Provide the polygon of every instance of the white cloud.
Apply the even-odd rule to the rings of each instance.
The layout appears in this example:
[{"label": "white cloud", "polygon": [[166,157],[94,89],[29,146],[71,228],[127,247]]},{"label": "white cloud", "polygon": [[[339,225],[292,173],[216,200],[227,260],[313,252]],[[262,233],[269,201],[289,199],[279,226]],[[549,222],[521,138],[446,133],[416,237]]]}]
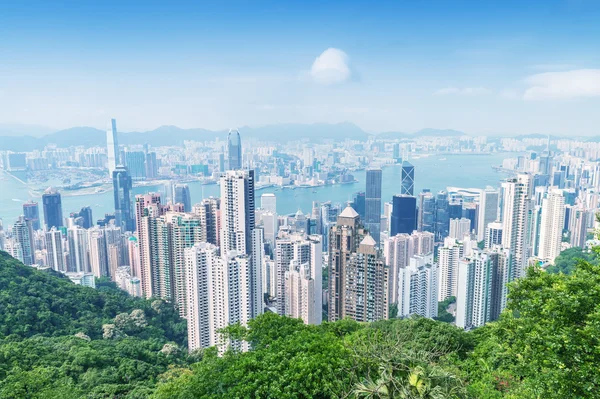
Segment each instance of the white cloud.
[{"label": "white cloud", "polygon": [[348,55],[342,50],[334,48],[329,48],[316,58],[312,65],[310,74],[316,82],[324,84],[335,84],[342,83],[350,79],[351,73]]},{"label": "white cloud", "polygon": [[584,97],[593,97],[600,96],[600,69],[581,69],[576,70],[557,72],[551,72],[536,74],[525,79],[525,82],[530,86],[525,92],[523,97],[527,100],[562,99],[566,99]]},{"label": "white cloud", "polygon": [[483,87],[468,87],[462,88],[450,87],[440,89],[433,93],[433,94],[437,96],[446,95],[462,95],[471,96],[482,95],[491,93],[491,91]]}]

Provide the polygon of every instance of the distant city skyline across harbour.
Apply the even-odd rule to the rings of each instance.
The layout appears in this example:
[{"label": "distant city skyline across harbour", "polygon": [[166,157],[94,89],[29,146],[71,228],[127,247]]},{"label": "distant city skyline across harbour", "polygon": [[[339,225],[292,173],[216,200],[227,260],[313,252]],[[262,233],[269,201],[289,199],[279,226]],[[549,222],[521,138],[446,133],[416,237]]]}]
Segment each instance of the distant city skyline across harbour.
[{"label": "distant city skyline across harbour", "polygon": [[[436,192],[450,186],[465,188],[484,188],[488,186],[498,187],[500,183],[507,175],[496,171],[491,167],[501,165],[504,159],[516,157],[519,153],[501,152],[488,155],[475,156],[471,155],[437,155],[415,158],[410,160],[415,167],[415,195],[426,188]],[[279,214],[291,214],[300,209],[305,213],[310,212],[313,201],[339,203],[343,204],[352,200],[354,193],[365,190],[365,170],[353,172],[357,182],[349,184],[340,184],[311,188],[286,188],[272,187],[256,190],[257,202],[260,206],[260,196],[265,193],[274,193],[277,198],[277,210]],[[38,190],[46,187],[31,187],[18,181],[4,172],[0,177],[0,183],[4,189],[0,191],[0,216],[5,226],[10,225],[22,214],[22,204],[28,200],[41,202],[41,198],[31,197],[30,192],[33,188]],[[62,195],[63,213],[66,215],[78,211],[86,205],[92,208],[94,220],[114,211],[113,194],[112,190],[98,194],[78,195]],[[383,168],[382,203],[391,201],[393,195],[401,192],[401,164]],[[192,203],[197,203],[207,196],[219,196],[219,185],[203,185],[199,182],[188,182]],[[164,192],[163,184],[149,185],[133,187],[132,196],[149,192]]]}]

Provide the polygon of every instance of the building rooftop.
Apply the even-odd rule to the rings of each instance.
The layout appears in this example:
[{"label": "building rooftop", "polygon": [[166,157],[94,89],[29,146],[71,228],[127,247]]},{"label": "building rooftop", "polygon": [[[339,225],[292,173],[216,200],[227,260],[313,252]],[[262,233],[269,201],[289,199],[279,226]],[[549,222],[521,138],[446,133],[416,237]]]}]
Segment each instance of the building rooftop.
[{"label": "building rooftop", "polygon": [[340,214],[339,217],[352,218],[359,216],[359,215],[351,206],[347,206]]}]

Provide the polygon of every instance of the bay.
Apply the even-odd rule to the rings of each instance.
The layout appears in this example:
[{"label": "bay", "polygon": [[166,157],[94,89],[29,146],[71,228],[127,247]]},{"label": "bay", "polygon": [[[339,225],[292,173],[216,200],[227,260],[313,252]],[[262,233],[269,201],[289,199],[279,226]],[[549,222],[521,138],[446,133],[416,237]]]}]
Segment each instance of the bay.
[{"label": "bay", "polygon": [[[450,186],[466,188],[484,188],[488,186],[497,187],[507,176],[494,170],[492,166],[500,166],[504,158],[515,157],[517,153],[496,153],[489,155],[435,155],[410,159],[415,167],[415,196],[426,187],[433,192],[444,190]],[[340,203],[350,202],[356,192],[365,190],[365,170],[353,172],[356,183],[312,188],[304,188],[277,190],[273,187],[256,191],[256,204],[260,207],[260,196],[264,193],[274,193],[277,198],[277,209],[279,214],[291,214],[300,209],[305,213],[310,213],[313,201]],[[22,203],[30,199],[40,202],[40,215],[42,219],[41,198],[31,197],[30,188],[4,172],[0,176],[0,216],[5,226],[13,223],[22,212]],[[112,213],[114,208],[112,191],[98,194],[62,196],[63,212],[65,216],[86,206],[92,206],[94,219],[98,219],[106,213]],[[392,196],[400,192],[401,172],[400,164],[383,168],[382,202],[391,201]],[[219,185],[203,185],[196,182],[189,183],[192,203],[196,203],[209,196],[219,196]],[[148,192],[165,190],[162,185],[150,185],[142,187],[134,187],[133,194],[142,194]]]}]

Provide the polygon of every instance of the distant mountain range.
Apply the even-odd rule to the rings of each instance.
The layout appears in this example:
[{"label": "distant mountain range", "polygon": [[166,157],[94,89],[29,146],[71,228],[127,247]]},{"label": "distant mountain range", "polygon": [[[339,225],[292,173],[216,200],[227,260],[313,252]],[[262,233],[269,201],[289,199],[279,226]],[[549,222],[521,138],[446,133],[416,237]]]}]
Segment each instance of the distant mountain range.
[{"label": "distant mountain range", "polygon": [[[311,124],[285,124],[269,125],[261,127],[242,127],[238,129],[243,137],[269,141],[280,142],[302,139],[313,141],[333,140],[340,141],[345,139],[364,140],[373,135],[366,132],[359,127],[349,122],[334,124],[319,123]],[[106,145],[106,135],[105,131],[90,127],[75,127],[39,136],[40,129],[29,135],[26,125],[16,129],[10,130],[11,134],[1,134],[8,131],[2,130],[0,124],[0,150],[23,151],[40,150],[49,144],[54,144],[59,147],[78,146],[92,147]],[[128,145],[148,143],[153,146],[180,145],[185,141],[190,140],[203,141],[226,137],[227,130],[215,131],[200,128],[184,129],[174,126],[165,125],[151,131],[137,132],[119,132],[119,144]],[[442,130],[427,128],[412,134],[395,132],[379,133],[376,137],[386,139],[407,139],[428,136],[461,136],[466,134],[459,131],[447,129]]]}]

